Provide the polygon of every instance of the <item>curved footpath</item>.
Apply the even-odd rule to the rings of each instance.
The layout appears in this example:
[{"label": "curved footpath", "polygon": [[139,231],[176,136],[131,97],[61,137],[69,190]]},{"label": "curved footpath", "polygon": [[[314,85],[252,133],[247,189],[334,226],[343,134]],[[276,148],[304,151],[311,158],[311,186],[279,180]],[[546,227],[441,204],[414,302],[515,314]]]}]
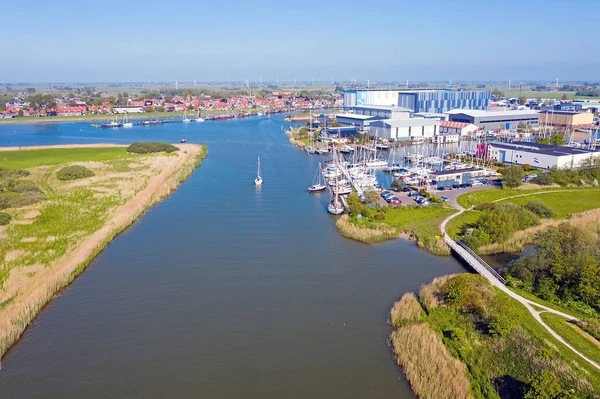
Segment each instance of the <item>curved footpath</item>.
[{"label": "curved footpath", "polygon": [[[577,320],[577,318],[567,314],[534,302],[523,297],[512,291],[496,278],[493,274],[483,267],[476,270],[493,285],[513,298],[523,304],[526,308],[539,323],[556,339],[583,359],[595,367],[600,370],[600,365],[587,357],[578,351],[568,343],[558,334],[547,325],[542,319],[540,314],[544,312],[550,312],[561,316],[569,320]],[[455,207],[459,212],[449,216],[441,223],[440,228],[445,240],[452,249],[460,248],[453,239],[449,237],[446,231],[446,226],[449,221],[466,211],[466,209],[461,206],[456,201]],[[471,264],[478,263],[478,260],[464,249],[460,254],[467,262]],[[532,305],[544,309],[538,312]],[[504,200],[512,197],[502,198]],[[516,197],[524,196],[523,194]],[[453,241],[454,245],[451,245]]]}]

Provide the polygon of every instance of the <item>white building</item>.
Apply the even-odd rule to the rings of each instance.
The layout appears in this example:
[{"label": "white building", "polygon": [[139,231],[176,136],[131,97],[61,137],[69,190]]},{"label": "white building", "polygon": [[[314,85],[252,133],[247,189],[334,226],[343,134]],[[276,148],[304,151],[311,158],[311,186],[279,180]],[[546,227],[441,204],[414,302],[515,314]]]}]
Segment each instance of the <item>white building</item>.
[{"label": "white building", "polygon": [[468,123],[461,122],[441,121],[440,124],[440,134],[457,134],[462,137],[463,136],[468,136],[479,129],[476,125]]},{"label": "white building", "polygon": [[139,106],[116,106],[114,107],[113,108],[113,113],[120,114],[143,113],[145,112],[143,107]]},{"label": "white building", "polygon": [[526,142],[521,142],[501,143],[493,142],[488,145],[488,153],[491,158],[498,162],[521,165],[528,164],[532,167],[546,169],[555,166],[562,168],[571,168],[578,167],[583,160],[600,156],[600,152],[577,148],[562,146],[548,145]]},{"label": "white building", "polygon": [[439,133],[439,134],[433,137],[432,142],[436,144],[443,144],[458,143],[460,140],[460,134],[456,133]]},{"label": "white building", "polygon": [[357,130],[364,131],[368,126],[371,121],[376,120],[376,117],[367,115],[360,115],[348,113],[342,114],[336,114],[336,119],[339,124],[344,127],[353,126],[357,128]]},{"label": "white building", "polygon": [[359,106],[355,106],[351,108],[354,114],[360,115],[371,116],[377,119],[406,119],[410,118],[410,114],[411,110],[406,108],[399,107],[393,106],[369,105],[361,105]]},{"label": "white building", "polygon": [[412,118],[408,119],[392,119],[371,121],[369,124],[369,133],[378,137],[401,141],[412,140],[420,141],[430,139],[437,135],[439,131],[439,121],[433,119]]}]

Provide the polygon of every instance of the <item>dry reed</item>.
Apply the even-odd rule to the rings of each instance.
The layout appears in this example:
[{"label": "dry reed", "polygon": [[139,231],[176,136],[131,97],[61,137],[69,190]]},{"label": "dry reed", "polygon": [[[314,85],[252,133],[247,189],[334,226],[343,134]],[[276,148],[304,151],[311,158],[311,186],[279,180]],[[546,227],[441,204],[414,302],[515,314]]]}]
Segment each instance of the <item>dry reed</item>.
[{"label": "dry reed", "polygon": [[397,360],[410,384],[412,389],[419,398],[428,399],[455,399],[472,398],[470,393],[471,389],[466,367],[460,360],[453,358],[445,347],[440,337],[424,323],[411,324],[394,331],[391,336],[391,343]]},{"label": "dry reed", "polygon": [[344,236],[361,242],[368,243],[378,242],[390,239],[396,238],[398,234],[394,228],[381,224],[374,228],[366,228],[357,226],[351,223],[347,215],[343,215],[336,221],[336,227],[339,233]]},{"label": "dry reed", "polygon": [[424,314],[423,309],[419,303],[414,293],[410,292],[404,294],[399,301],[394,304],[390,312],[390,323],[394,329],[411,322],[422,320]]},{"label": "dry reed", "polygon": [[[132,223],[152,205],[170,194],[184,179],[188,177],[206,154],[205,147],[190,144],[179,146],[186,151],[180,151],[176,157],[168,157],[172,162],[165,163],[159,173],[149,180],[145,188],[124,204],[115,210],[102,228],[81,240],[77,247],[73,249],[52,265],[44,267],[35,265],[30,268],[20,268],[12,269],[9,278],[5,283],[15,292],[0,310],[0,358],[10,348],[37,314],[55,294],[69,284],[106,245],[119,233]],[[24,272],[36,271],[26,276]]]},{"label": "dry reed", "polygon": [[425,310],[427,312],[439,306],[443,303],[443,296],[441,292],[441,288],[448,280],[457,274],[452,274],[435,278],[432,282],[426,285],[421,286],[419,293],[419,297],[420,303]]}]

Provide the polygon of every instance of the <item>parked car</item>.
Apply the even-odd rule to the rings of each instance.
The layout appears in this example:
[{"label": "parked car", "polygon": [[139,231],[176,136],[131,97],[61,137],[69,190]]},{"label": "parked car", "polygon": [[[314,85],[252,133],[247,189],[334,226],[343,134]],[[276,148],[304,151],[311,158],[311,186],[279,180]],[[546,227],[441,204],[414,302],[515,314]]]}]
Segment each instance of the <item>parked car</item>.
[{"label": "parked car", "polygon": [[454,189],[459,189],[459,187],[460,189],[459,184],[453,184],[452,187]]},{"label": "parked car", "polygon": [[396,205],[401,204],[401,201],[396,197],[391,197],[388,202],[393,205]]},{"label": "parked car", "polygon": [[404,192],[409,192],[413,191],[411,187],[405,185],[402,190]]},{"label": "parked car", "polygon": [[478,180],[474,180],[472,184],[474,185],[472,186],[482,186],[483,184],[482,182]]},{"label": "parked car", "polygon": [[448,202],[449,200],[450,199],[446,196],[441,196],[440,199],[445,202]]},{"label": "parked car", "polygon": [[379,195],[383,198],[386,199],[393,196],[394,195],[390,192],[388,191],[384,191]]},{"label": "parked car", "polygon": [[445,187],[443,186],[438,186],[437,189],[439,191],[444,191],[445,189]]}]

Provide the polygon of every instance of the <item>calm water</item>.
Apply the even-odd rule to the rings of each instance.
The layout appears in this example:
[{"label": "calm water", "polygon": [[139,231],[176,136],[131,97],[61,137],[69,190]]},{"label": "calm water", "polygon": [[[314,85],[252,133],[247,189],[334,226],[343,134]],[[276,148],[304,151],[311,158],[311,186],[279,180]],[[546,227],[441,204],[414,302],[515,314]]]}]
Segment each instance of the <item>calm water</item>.
[{"label": "calm water", "polygon": [[[258,118],[113,130],[94,129],[83,123],[0,127],[0,146],[82,143],[127,143],[137,140],[164,140],[178,143],[182,137],[209,145],[209,154],[204,163],[172,196],[156,206],[110,244],[69,288],[46,307],[4,359],[0,376],[0,396],[10,398],[297,398],[414,398],[395,363],[386,342],[389,331],[386,321],[388,308],[404,291],[413,290],[436,276],[465,270],[455,259],[435,257],[404,241],[367,246],[338,236],[333,219],[325,212],[326,195],[309,196],[304,189],[311,184],[319,159],[292,148],[282,130],[283,116],[276,116],[269,120]],[[257,190],[253,184],[259,154],[265,186]]]}]

